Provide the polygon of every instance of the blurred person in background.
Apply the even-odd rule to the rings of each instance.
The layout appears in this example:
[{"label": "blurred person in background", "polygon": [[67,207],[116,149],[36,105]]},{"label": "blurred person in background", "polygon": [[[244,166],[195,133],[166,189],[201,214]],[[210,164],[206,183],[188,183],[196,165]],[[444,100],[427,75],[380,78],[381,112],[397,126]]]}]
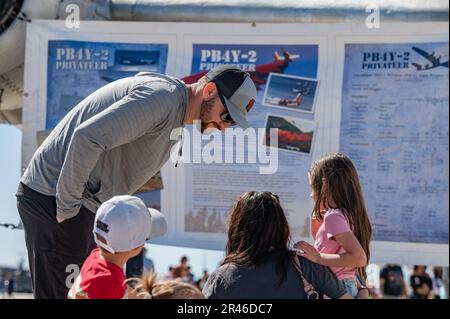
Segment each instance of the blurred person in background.
[{"label": "blurred person in background", "polygon": [[182,278],[187,276],[190,272],[190,267],[188,264],[188,257],[186,256],[182,256],[180,260],[180,264],[178,265],[174,268],[174,278]]},{"label": "blurred person in background", "polygon": [[143,263],[144,273],[150,272],[154,272],[155,270],[154,264],[152,259],[150,259],[147,255],[147,250],[144,246],[143,252],[143,256],[144,258]]},{"label": "blurred person in background", "polygon": [[443,278],[444,292],[444,296],[447,300],[448,299],[450,295],[449,292],[449,267],[444,267],[443,270]]},{"label": "blurred person in background", "polygon": [[406,283],[404,279],[402,268],[398,265],[391,264],[387,264],[381,271],[380,276],[380,286],[381,298],[386,299],[402,299],[407,297]]},{"label": "blurred person in background", "polygon": [[166,280],[170,280],[175,279],[174,272],[174,268],[173,266],[169,266],[168,271],[165,275],[162,276],[162,280],[164,281]]},{"label": "blurred person in background", "polygon": [[6,280],[5,274],[2,270],[2,272],[0,272],[0,294],[3,299],[6,298],[6,288],[5,284]]},{"label": "blurred person in background", "polygon": [[426,273],[426,266],[420,265],[415,265],[413,273],[410,278],[410,284],[412,289],[412,293],[409,299],[429,299],[433,286],[431,277]]},{"label": "blurred person in background", "polygon": [[12,274],[10,274],[10,275],[6,281],[5,283],[7,296],[8,299],[14,299],[15,283],[14,275]]},{"label": "blurred person in background", "polygon": [[203,272],[203,274],[201,278],[196,282],[196,284],[199,289],[203,289],[203,288],[209,277],[209,273],[208,270],[205,269]]},{"label": "blurred person in background", "polygon": [[444,267],[434,267],[433,270],[433,276],[432,280],[433,288],[433,295],[435,299],[441,299],[446,298],[444,292],[443,268]]},{"label": "blurred person in background", "polygon": [[192,272],[191,273],[191,269],[192,268],[188,267],[188,272],[184,275],[186,276],[183,276],[181,280],[184,282],[191,284],[191,285],[195,285],[194,276]]}]

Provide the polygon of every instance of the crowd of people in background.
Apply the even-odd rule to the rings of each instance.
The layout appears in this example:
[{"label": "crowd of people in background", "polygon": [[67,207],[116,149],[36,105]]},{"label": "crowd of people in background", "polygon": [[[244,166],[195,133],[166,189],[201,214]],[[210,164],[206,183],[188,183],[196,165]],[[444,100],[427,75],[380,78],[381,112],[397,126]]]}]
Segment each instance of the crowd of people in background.
[{"label": "crowd of people in background", "polygon": [[209,272],[205,269],[201,277],[196,279],[193,273],[192,269],[188,262],[189,260],[186,255],[182,256],[178,265],[174,266],[169,266],[168,272],[160,278],[161,281],[165,281],[176,280],[190,284],[196,287],[201,290],[202,290],[205,284],[209,277]]},{"label": "crowd of people in background", "polygon": [[[416,265],[412,267],[401,266],[394,264],[385,264],[381,269],[379,275],[379,287],[371,287],[372,297],[375,299],[443,299],[448,298],[444,288],[444,282],[443,267],[429,267],[422,265]],[[179,264],[169,267],[167,273],[156,276],[153,261],[147,257],[144,264],[144,272],[148,274],[154,274],[156,277],[152,279],[153,285],[160,287],[155,283],[169,282],[173,283],[175,281],[185,284],[191,285],[201,291],[208,279],[210,274],[205,268],[201,277],[196,278],[189,263],[189,257],[184,255],[180,259]],[[21,288],[16,285],[16,276],[12,275],[10,271],[4,271],[0,276],[0,296],[4,299],[14,299],[16,292],[24,292]],[[411,272],[408,277],[408,269],[411,268]]]},{"label": "crowd of people in background", "polygon": [[[294,243],[286,214],[279,196],[271,192],[259,191],[244,192],[234,204],[228,216],[226,249],[224,259],[210,275],[206,270],[200,278],[195,279],[187,256],[182,256],[178,265],[170,266],[168,274],[158,276],[152,261],[145,258],[141,271],[125,277],[124,269],[128,270],[128,261],[145,252],[145,242],[163,236],[167,230],[167,220],[159,211],[147,207],[140,198],[128,195],[115,196],[101,204],[94,218],[93,241],[95,246],[83,264],[67,295],[68,299],[192,299],[206,298],[237,299],[247,298],[260,299],[315,299],[328,298],[337,299],[398,298],[425,299],[441,297],[440,288],[444,285],[442,269],[434,268],[434,277],[427,274],[425,266],[415,265],[409,280],[410,292],[407,287],[402,267],[395,265],[388,265],[380,271],[380,290],[370,288],[366,268],[370,261],[370,244],[372,229],[356,169],[349,157],[343,154],[338,153],[325,156],[314,162],[307,175],[314,206],[311,217],[311,234],[314,240],[313,245],[303,241]],[[38,287],[44,295],[46,289],[57,289],[59,294],[63,295],[67,287],[52,286],[45,283]]]},{"label": "crowd of people in background", "polygon": [[427,266],[421,265],[415,265],[408,281],[405,277],[401,266],[392,264],[388,264],[380,271],[380,286],[379,297],[385,299],[435,299],[448,298],[444,289],[443,267],[433,267],[432,277],[427,271]]},{"label": "crowd of people in background", "polygon": [[[412,272],[409,276],[405,276],[405,272],[402,266],[394,264],[386,264],[381,269],[379,275],[379,287],[371,287],[371,298],[376,299],[443,299],[448,298],[444,288],[444,284],[443,267],[429,267],[422,265],[416,265],[411,268]],[[168,272],[158,278],[159,282],[177,281],[191,285],[197,288],[201,291],[205,285],[210,275],[207,269],[203,271],[203,275],[199,278],[195,278],[190,265],[189,265],[187,256],[182,256],[178,265],[169,267]],[[426,270],[431,269],[432,276]]]}]

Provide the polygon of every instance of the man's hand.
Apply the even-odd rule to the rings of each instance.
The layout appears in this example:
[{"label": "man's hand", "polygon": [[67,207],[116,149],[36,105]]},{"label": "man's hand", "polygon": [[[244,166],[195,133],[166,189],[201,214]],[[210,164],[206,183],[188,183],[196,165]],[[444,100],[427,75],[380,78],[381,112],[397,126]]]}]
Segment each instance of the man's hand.
[{"label": "man's hand", "polygon": [[56,218],[59,224],[60,224],[67,219],[57,216],[56,217]]}]

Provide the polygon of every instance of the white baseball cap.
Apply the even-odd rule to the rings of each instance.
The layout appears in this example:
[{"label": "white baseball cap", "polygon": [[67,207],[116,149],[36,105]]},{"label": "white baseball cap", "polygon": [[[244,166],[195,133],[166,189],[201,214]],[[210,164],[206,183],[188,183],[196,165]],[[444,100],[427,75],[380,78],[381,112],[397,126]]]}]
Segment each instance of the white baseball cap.
[{"label": "white baseball cap", "polygon": [[[148,240],[163,236],[167,233],[167,222],[165,217],[158,211],[152,208],[147,208],[143,201],[139,198],[134,196],[124,195],[122,196],[116,196],[103,203],[98,209],[95,218],[94,231],[94,238],[98,246],[112,253],[130,251],[144,244]],[[96,234],[101,236],[106,240],[106,244],[98,240]]]}]

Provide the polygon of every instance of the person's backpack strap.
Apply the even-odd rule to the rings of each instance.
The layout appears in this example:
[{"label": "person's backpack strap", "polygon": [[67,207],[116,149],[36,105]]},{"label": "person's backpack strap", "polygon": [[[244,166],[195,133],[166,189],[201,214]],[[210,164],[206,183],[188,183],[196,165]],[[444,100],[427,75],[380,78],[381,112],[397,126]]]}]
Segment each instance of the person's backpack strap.
[{"label": "person's backpack strap", "polygon": [[301,279],[303,284],[304,290],[307,296],[307,299],[320,299],[319,297],[319,293],[315,290],[314,286],[308,282],[308,281],[304,276],[302,271],[301,268],[298,256],[295,253],[292,259],[293,263],[293,264],[298,274]]}]

